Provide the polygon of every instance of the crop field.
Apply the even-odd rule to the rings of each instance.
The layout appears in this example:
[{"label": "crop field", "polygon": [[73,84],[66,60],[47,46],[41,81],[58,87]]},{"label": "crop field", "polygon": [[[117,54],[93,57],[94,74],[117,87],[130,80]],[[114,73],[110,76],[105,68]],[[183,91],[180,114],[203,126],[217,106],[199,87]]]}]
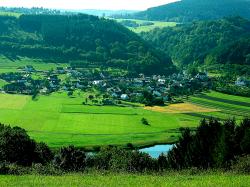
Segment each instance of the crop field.
[{"label": "crop field", "polygon": [[171,22],[155,21],[148,21],[144,20],[130,19],[116,19],[118,23],[119,22],[126,20],[130,20],[136,22],[138,24],[140,24],[144,22],[150,22],[154,24],[152,25],[144,26],[140,26],[135,28],[131,27],[127,27],[132,31],[137,33],[144,32],[148,32],[156,28],[173,27],[174,27],[178,24],[175,22]]},{"label": "crop field", "polygon": [[239,117],[236,119],[238,119],[250,116],[250,98],[245,97],[235,96],[224,94],[216,92],[210,92],[210,93],[198,95],[190,98],[189,101],[193,103],[202,107],[207,107],[215,109],[219,111],[214,113],[214,117],[219,117],[217,118],[224,119],[230,117]]},{"label": "crop field", "polygon": [[[165,107],[157,107],[152,109],[135,106],[126,107],[112,106],[101,106],[81,105],[85,99],[86,93],[79,92],[74,94],[73,97],[68,97],[65,92],[59,92],[46,96],[38,96],[37,100],[32,100],[30,96],[18,95],[0,94],[0,122],[6,124],[13,126],[19,126],[25,128],[30,136],[38,141],[42,141],[53,147],[58,147],[73,144],[77,146],[91,147],[111,144],[124,145],[128,143],[132,143],[137,146],[148,145],[159,143],[171,143],[178,140],[179,132],[179,127],[196,127],[202,117],[215,117],[222,120],[235,116],[237,120],[249,115],[250,113],[250,98],[231,96],[215,92],[205,94],[192,97],[185,103],[172,105]],[[150,125],[148,126],[142,124],[141,119],[146,118]]]},{"label": "crop field", "polygon": [[223,173],[215,172],[193,175],[186,174],[182,174],[175,172],[164,174],[163,175],[137,174],[111,174],[113,173],[105,174],[96,173],[76,174],[71,174],[59,176],[48,176],[30,175],[16,176],[12,175],[0,176],[0,186],[58,186],[62,187],[75,186],[135,186],[173,186],[194,187],[207,186],[205,187],[224,186],[231,187],[238,186],[245,187],[249,186],[250,181],[250,177],[247,175],[238,175],[230,173]]}]

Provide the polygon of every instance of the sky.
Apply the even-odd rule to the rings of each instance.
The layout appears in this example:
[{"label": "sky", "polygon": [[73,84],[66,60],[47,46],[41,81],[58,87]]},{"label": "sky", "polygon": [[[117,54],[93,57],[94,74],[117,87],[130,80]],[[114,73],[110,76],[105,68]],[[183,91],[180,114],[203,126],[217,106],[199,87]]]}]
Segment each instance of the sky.
[{"label": "sky", "polygon": [[74,9],[78,10],[83,9],[92,9],[113,10],[144,10],[148,8],[165,4],[176,1],[178,0],[0,0],[0,6],[15,7],[25,7],[29,8],[34,7],[40,7],[56,9]]}]

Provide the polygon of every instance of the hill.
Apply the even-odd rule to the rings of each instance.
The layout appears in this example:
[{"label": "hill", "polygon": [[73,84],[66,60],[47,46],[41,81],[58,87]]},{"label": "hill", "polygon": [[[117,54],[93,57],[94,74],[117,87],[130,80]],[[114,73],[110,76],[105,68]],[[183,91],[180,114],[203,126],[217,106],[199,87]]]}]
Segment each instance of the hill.
[{"label": "hill", "polygon": [[219,19],[224,17],[233,16],[239,16],[250,19],[250,0],[183,0],[177,2],[164,5],[157,7],[151,8],[145,11],[140,12],[127,16],[129,18],[139,19],[143,19],[157,21],[164,21],[183,22],[187,22],[201,20],[206,20]]},{"label": "hill", "polygon": [[127,70],[131,72],[140,72],[148,74],[155,73],[166,74],[173,67],[169,57],[158,52],[153,47],[149,45],[137,35],[114,21],[87,15],[80,14],[78,15],[20,15],[19,17],[9,16],[0,16],[0,54],[14,58],[18,56],[25,56],[35,58],[49,59],[58,62],[63,62],[78,61],[78,65],[82,67],[94,66],[97,67],[115,67]]},{"label": "hill", "polygon": [[[180,66],[185,66],[194,62],[195,62],[201,65],[204,64],[205,59],[208,60],[207,57],[211,53],[216,53],[217,56],[221,56],[220,60],[215,61],[210,59],[210,63],[216,63],[227,64],[228,62],[232,64],[246,64],[245,59],[241,58],[235,60],[236,57],[225,55],[220,55],[217,53],[225,54],[230,52],[227,51],[232,50],[230,46],[228,47],[232,43],[238,41],[240,37],[242,41],[246,41],[242,43],[243,52],[239,47],[239,51],[235,51],[235,55],[246,55],[250,51],[245,51],[249,48],[244,49],[247,44],[249,47],[249,40],[246,39],[249,37],[250,27],[250,23],[248,20],[238,17],[234,17],[213,21],[203,21],[195,22],[188,24],[179,25],[176,27],[170,28],[156,29],[150,32],[141,34],[144,39],[150,42],[154,45],[163,50],[171,56],[174,62]],[[231,57],[231,60],[227,59]]]}]

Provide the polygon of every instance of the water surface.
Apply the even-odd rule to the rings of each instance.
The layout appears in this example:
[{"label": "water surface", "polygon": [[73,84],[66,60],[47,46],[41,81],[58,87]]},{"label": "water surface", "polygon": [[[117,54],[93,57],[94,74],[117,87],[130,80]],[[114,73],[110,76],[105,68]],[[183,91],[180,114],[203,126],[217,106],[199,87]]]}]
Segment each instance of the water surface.
[{"label": "water surface", "polygon": [[171,148],[172,150],[173,145],[168,144],[166,145],[157,145],[150,147],[141,149],[138,151],[147,153],[153,158],[158,158],[160,154],[164,153],[166,154]]}]

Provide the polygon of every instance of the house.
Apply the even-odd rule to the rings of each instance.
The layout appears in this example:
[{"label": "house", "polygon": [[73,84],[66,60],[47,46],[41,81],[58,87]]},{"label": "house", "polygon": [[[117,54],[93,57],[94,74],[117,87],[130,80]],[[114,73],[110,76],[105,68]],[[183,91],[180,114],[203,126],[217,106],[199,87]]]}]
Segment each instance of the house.
[{"label": "house", "polygon": [[40,92],[41,93],[45,94],[48,93],[48,89],[45,87],[41,89]]},{"label": "house", "polygon": [[57,67],[56,69],[57,73],[62,74],[66,73],[65,72],[64,68],[62,67]]},{"label": "house", "polygon": [[76,84],[76,88],[80,88],[78,89],[84,88],[84,85],[80,83],[82,82],[77,82]]},{"label": "house", "polygon": [[159,97],[163,96],[162,95],[159,91],[153,91],[153,95]]},{"label": "house", "polygon": [[143,85],[143,81],[138,79],[134,79],[133,86],[136,87],[142,87]]},{"label": "house", "polygon": [[97,80],[95,80],[91,83],[94,85],[98,85],[103,81]]},{"label": "house", "polygon": [[118,94],[114,93],[113,93],[110,95],[114,98],[118,98]]},{"label": "house", "polygon": [[236,79],[238,80],[235,81],[235,85],[240,86],[246,86],[246,80],[244,78],[240,77]]},{"label": "house", "polygon": [[164,85],[166,81],[165,79],[158,79],[158,84],[160,85]]},{"label": "house", "polygon": [[199,73],[194,77],[197,79],[204,80],[208,78],[208,74],[204,72],[203,73]]},{"label": "house", "polygon": [[126,94],[122,94],[120,98],[123,100],[128,100],[129,98],[130,97]]},{"label": "house", "polygon": [[35,70],[33,67],[34,66],[28,65],[24,67],[24,71],[29,72],[31,72]]}]

